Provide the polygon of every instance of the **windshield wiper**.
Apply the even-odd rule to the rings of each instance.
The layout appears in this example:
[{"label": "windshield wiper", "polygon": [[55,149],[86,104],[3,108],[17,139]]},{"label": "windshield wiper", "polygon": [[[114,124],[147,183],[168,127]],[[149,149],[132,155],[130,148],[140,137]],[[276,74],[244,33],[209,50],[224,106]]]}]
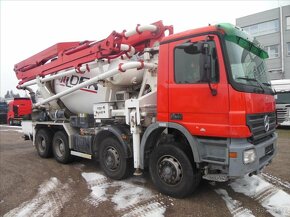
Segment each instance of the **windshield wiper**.
[{"label": "windshield wiper", "polygon": [[266,86],[271,86],[271,84],[265,82],[261,83],[264,84]]},{"label": "windshield wiper", "polygon": [[254,78],[242,77],[238,77],[235,79],[239,79],[248,81],[252,81],[256,82],[261,89],[262,89],[263,93],[265,92],[264,88],[263,88],[261,83],[256,79]]}]

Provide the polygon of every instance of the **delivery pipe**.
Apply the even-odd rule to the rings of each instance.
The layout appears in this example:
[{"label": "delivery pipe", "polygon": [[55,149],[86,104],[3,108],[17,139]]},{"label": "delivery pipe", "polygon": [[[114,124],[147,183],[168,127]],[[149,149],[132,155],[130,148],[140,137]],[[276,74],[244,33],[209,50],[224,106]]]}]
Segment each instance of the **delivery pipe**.
[{"label": "delivery pipe", "polygon": [[[68,76],[73,75],[71,74],[77,73],[76,69],[72,69],[62,72],[60,72],[56,74],[42,78],[38,78],[40,82],[45,82],[56,79],[61,77]],[[32,85],[37,84],[37,79],[35,79],[30,81],[29,81],[19,86],[19,88],[23,89],[24,88]],[[79,70],[84,72],[89,69],[90,69],[90,65],[91,66],[94,64],[96,64],[96,62],[90,62],[92,63],[84,64],[79,68]]]},{"label": "delivery pipe", "polygon": [[127,53],[121,56],[122,59],[127,59],[128,57],[128,59],[132,57],[135,53],[135,48],[132,46],[125,44],[121,44],[120,49],[121,51],[125,51]]},{"label": "delivery pipe", "polygon": [[[145,31],[155,32],[158,29],[157,26],[153,25],[137,25],[137,27],[133,30],[129,31],[125,31],[124,29],[124,35],[125,37],[129,37],[136,34],[139,34]],[[99,42],[100,41],[94,41],[89,44],[90,46],[95,44]]]},{"label": "delivery pipe", "polygon": [[97,82],[100,80],[103,80],[109,77],[111,77],[121,72],[122,73],[129,69],[133,69],[136,68],[140,69],[143,68],[152,69],[157,67],[155,64],[151,63],[145,63],[141,61],[137,61],[139,62],[121,63],[120,62],[119,67],[108,71],[104,73],[79,84],[73,87],[54,95],[42,101],[35,104],[34,107],[37,107],[44,104],[69,94],[75,91],[88,86]]},{"label": "delivery pipe", "polygon": [[145,31],[155,32],[157,30],[157,26],[153,25],[137,25],[137,26],[134,30],[128,31],[127,30],[124,34],[125,37],[129,37],[135,34],[139,34]]}]

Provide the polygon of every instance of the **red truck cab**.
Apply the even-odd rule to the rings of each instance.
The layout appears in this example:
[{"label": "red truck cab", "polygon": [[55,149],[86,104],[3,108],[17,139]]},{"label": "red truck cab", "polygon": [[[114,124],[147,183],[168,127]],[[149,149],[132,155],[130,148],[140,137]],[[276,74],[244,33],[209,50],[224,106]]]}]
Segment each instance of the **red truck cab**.
[{"label": "red truck cab", "polygon": [[205,173],[211,173],[228,174],[228,178],[236,178],[248,173],[256,173],[269,163],[276,153],[276,142],[277,136],[275,132],[276,125],[275,104],[274,94],[267,77],[267,73],[263,59],[269,56],[257,42],[239,28],[228,24],[220,24],[218,25],[192,30],[168,36],[161,41],[159,52],[157,107],[157,120],[161,123],[165,123],[169,126],[177,126],[195,138],[191,149],[200,154],[194,156],[195,161],[208,164]]},{"label": "red truck cab", "polygon": [[24,117],[31,115],[32,111],[32,103],[30,99],[31,98],[14,98],[14,100],[10,102],[9,101],[8,107],[7,120],[7,124],[12,125],[21,125],[21,122]]}]

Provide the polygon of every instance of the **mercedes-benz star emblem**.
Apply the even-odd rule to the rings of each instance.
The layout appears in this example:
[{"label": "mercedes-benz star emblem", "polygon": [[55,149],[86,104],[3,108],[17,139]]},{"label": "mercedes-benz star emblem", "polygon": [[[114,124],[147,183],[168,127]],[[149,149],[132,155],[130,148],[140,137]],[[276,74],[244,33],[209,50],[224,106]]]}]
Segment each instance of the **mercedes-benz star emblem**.
[{"label": "mercedes-benz star emblem", "polygon": [[270,124],[269,121],[270,123],[269,116],[267,115],[265,115],[264,120],[264,125],[266,133],[268,131],[269,131]]}]

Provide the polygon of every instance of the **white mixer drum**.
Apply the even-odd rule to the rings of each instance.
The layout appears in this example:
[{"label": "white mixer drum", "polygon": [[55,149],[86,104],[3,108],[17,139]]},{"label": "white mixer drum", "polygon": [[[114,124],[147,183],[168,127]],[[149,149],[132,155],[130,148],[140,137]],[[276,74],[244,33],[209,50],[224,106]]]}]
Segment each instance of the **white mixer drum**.
[{"label": "white mixer drum", "polygon": [[[100,84],[94,84],[71,93],[67,95],[60,98],[64,104],[71,112],[76,113],[84,113],[93,114],[93,104],[96,103],[109,101],[108,100],[112,90],[110,87],[104,87]],[[65,90],[83,82],[88,80],[93,77],[97,75],[97,72],[95,70],[82,74],[75,74],[69,77],[64,77],[55,80],[54,84],[55,92],[59,93]]]}]

